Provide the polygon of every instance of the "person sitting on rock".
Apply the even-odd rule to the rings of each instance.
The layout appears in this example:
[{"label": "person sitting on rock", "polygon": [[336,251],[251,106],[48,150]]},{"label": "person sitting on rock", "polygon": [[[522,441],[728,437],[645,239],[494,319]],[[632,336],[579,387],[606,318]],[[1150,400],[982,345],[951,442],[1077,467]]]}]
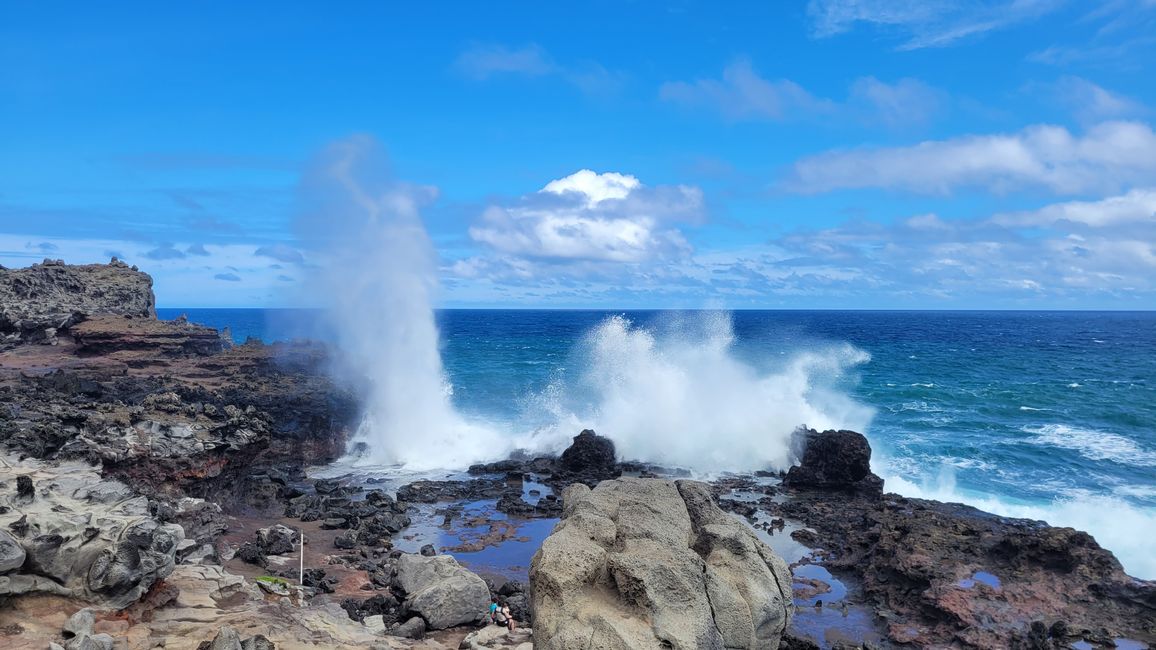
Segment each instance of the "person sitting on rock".
[{"label": "person sitting on rock", "polygon": [[498,598],[494,595],[491,599],[491,603],[489,607],[489,611],[488,615],[491,622],[495,624],[503,624],[505,621],[499,622],[498,615],[501,613]]},{"label": "person sitting on rock", "polygon": [[513,617],[508,603],[503,603],[499,611],[500,619],[499,623],[505,623],[509,631],[512,632],[516,629],[516,622]]}]

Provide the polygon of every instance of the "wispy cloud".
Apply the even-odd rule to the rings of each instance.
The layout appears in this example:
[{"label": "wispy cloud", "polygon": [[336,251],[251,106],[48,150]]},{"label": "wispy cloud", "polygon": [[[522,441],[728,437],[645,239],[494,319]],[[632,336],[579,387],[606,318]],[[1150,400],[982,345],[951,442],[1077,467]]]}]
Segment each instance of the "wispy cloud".
[{"label": "wispy cloud", "polygon": [[716,111],[729,120],[765,120],[772,121],[821,120],[835,117],[854,122],[899,127],[926,124],[943,106],[943,93],[918,80],[905,78],[891,84],[872,77],[861,77],[851,85],[845,102],[816,96],[796,82],[786,79],[766,79],[757,72],[749,59],[739,58],[724,68],[720,79],[699,79],[691,82],[679,81],[663,83],[659,92],[661,99],[674,103]]},{"label": "wispy cloud", "polygon": [[474,45],[463,51],[455,60],[453,66],[460,74],[475,81],[485,81],[498,76],[554,77],[562,80],[589,96],[605,96],[617,92],[627,80],[623,73],[611,70],[596,62],[590,61],[576,62],[564,65],[557,62],[545,49],[533,43],[517,47],[496,43]]},{"label": "wispy cloud", "polygon": [[239,282],[242,280],[236,273],[228,272],[226,273],[219,273],[214,275],[214,279],[222,281],[235,282]]},{"label": "wispy cloud", "polygon": [[1144,68],[1152,58],[1152,50],[1156,48],[1156,3],[1151,0],[1103,0],[1098,3],[1087,3],[1091,8],[1078,22],[1082,27],[1095,26],[1094,30],[1081,41],[1055,44],[1030,54],[1027,59],[1033,62],[1064,67],[1077,65],[1110,67],[1114,69],[1131,69]]},{"label": "wispy cloud", "polygon": [[903,41],[897,49],[904,50],[949,46],[968,38],[977,38],[986,33],[1037,19],[1058,9],[1065,4],[1064,0],[972,0],[966,3],[953,0],[810,0],[807,11],[812,23],[812,34],[817,38],[827,38],[851,31],[861,23],[869,25],[899,37]]},{"label": "wispy cloud", "polygon": [[172,243],[166,242],[158,245],[154,248],[144,253],[144,256],[149,259],[154,260],[181,259],[185,257],[186,253],[178,249]]},{"label": "wispy cloud", "polygon": [[511,47],[500,44],[477,44],[462,52],[455,61],[454,66],[458,71],[475,80],[484,80],[498,74],[516,74],[530,76],[540,76],[555,72],[559,69],[544,49],[534,43],[519,47]]},{"label": "wispy cloud", "polygon": [[783,185],[787,189],[805,194],[844,189],[873,188],[944,194],[958,188],[977,188],[999,193],[1028,188],[1042,188],[1058,194],[1072,194],[1089,191],[1109,191],[1156,181],[1156,135],[1147,124],[1135,122],[1106,122],[1091,127],[1082,134],[1074,134],[1061,126],[1035,125],[1016,133],[992,135],[968,135],[945,140],[923,142],[914,146],[833,151],[805,158],[795,163]]},{"label": "wispy cloud", "polygon": [[300,251],[287,244],[278,243],[259,247],[254,251],[255,255],[269,258],[286,263],[301,264],[304,262],[304,258]]},{"label": "wispy cloud", "polygon": [[1061,103],[1069,108],[1077,118],[1085,122],[1092,122],[1101,120],[1133,117],[1149,113],[1145,106],[1132,98],[1108,90],[1084,78],[1073,76],[1066,76],[1059,79],[1052,87],[1054,97]]}]

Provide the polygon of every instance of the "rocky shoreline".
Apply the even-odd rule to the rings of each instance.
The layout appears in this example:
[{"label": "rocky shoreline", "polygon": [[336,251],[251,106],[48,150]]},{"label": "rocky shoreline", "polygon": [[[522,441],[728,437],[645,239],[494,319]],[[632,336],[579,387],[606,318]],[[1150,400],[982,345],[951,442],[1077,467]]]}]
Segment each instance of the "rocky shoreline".
[{"label": "rocky shoreline", "polygon": [[[515,458],[469,468],[468,473],[404,482],[361,476],[309,477],[308,468],[330,465],[341,456],[359,415],[356,390],[328,378],[325,347],[310,343],[234,345],[223,333],[183,321],[158,321],[149,276],[114,260],[110,265],[69,266],[54,261],[0,274],[0,647],[132,648],[405,647],[564,648],[597,631],[601,647],[779,647],[1140,648],[1156,644],[1156,583],[1135,580],[1086,533],[888,493],[870,469],[870,446],[858,433],[799,431],[802,462],[785,475],[730,476],[702,485],[660,468],[620,461],[610,440],[584,430],[559,457]],[[493,596],[536,633],[476,626]]]}]

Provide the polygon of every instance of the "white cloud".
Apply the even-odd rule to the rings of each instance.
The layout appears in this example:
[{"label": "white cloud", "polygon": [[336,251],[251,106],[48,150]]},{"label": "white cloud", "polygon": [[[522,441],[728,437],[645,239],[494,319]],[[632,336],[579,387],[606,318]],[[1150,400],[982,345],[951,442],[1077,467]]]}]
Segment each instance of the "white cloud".
[{"label": "white cloud", "polygon": [[476,80],[484,80],[496,74],[519,74],[529,76],[539,76],[549,74],[557,70],[557,66],[552,61],[547,53],[539,46],[531,44],[518,48],[512,48],[499,44],[475,45],[461,53],[455,62],[455,67],[464,74]]},{"label": "white cloud", "polygon": [[967,2],[952,0],[812,0],[808,3],[807,12],[812,21],[812,34],[818,38],[825,38],[851,31],[861,22],[901,35],[905,40],[897,49],[904,50],[949,46],[964,39],[978,37],[985,33],[1036,19],[1055,10],[1064,4],[1064,0],[974,0]]},{"label": "white cloud", "polygon": [[915,79],[905,78],[891,84],[872,77],[863,77],[852,83],[845,103],[815,96],[796,82],[786,79],[771,80],[760,76],[748,59],[739,58],[724,68],[721,79],[699,79],[692,82],[677,81],[664,83],[660,88],[660,97],[664,100],[692,107],[700,107],[717,111],[729,120],[810,120],[833,117],[841,117],[867,123],[881,123],[890,127],[910,126],[928,122],[942,104],[940,92]]},{"label": "white cloud", "polygon": [[1000,193],[1025,188],[1044,188],[1058,194],[1071,194],[1089,191],[1113,191],[1129,185],[1145,185],[1156,181],[1156,135],[1148,125],[1135,122],[1105,122],[1089,128],[1083,135],[1076,135],[1059,126],[1037,125],[1028,127],[1018,133],[980,136],[971,135],[945,140],[923,142],[914,146],[834,151],[805,158],[795,163],[785,186],[793,191],[811,193],[844,189],[877,188],[929,193],[947,193],[959,187],[980,188]]},{"label": "white cloud", "polygon": [[1073,76],[1066,76],[1057,81],[1054,87],[1054,92],[1057,99],[1068,107],[1080,119],[1086,122],[1142,115],[1147,112],[1143,105],[1129,97],[1112,92],[1088,80]]},{"label": "white cloud", "polygon": [[686,221],[700,218],[704,209],[701,190],[687,186],[661,186],[649,189],[632,176],[615,173],[599,174],[589,170],[582,170],[567,177],[550,182],[543,189],[508,206],[495,205],[486,209],[479,224],[469,229],[472,238],[505,255],[540,259],[612,262],[637,262],[685,253],[690,247],[680,232],[668,224],[673,221]]},{"label": "white cloud", "polygon": [[1006,226],[1023,227],[1034,226],[1047,227],[1061,225],[1062,221],[1094,227],[1103,227],[1130,224],[1141,224],[1156,225],[1156,189],[1134,189],[1123,195],[1110,197],[1096,201],[1074,201],[1049,205],[1037,210],[997,215],[991,220],[995,223]]}]

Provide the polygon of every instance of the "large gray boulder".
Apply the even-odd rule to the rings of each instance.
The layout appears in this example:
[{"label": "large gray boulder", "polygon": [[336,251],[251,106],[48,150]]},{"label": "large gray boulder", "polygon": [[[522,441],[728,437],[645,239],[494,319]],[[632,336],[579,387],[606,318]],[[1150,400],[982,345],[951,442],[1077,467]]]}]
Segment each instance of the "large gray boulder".
[{"label": "large gray boulder", "polygon": [[19,269],[0,268],[0,340],[8,339],[51,342],[58,330],[67,329],[93,315],[104,314],[156,319],[155,302],[151,277],[115,259],[108,264],[67,265],[57,260],[46,260],[42,263]]},{"label": "large gray boulder", "polygon": [[[0,598],[38,592],[68,596],[118,609],[133,603],[157,581],[174,570],[176,548],[185,535],[179,526],[161,524],[151,517],[148,499],[134,495],[121,483],[103,480],[92,466],[79,462],[49,463],[0,455],[0,530],[7,531],[0,536]],[[27,477],[35,487],[32,498],[19,496],[16,477]],[[25,559],[16,564],[22,552]]]},{"label": "large gray boulder", "polygon": [[792,610],[791,575],[787,566],[741,522],[718,509],[707,485],[698,482],[624,478],[601,482],[594,490],[577,483],[564,490],[564,517],[532,560],[530,575],[535,647],[541,650],[568,650],[576,648],[624,650],[673,648],[677,650],[775,649],[789,623]]},{"label": "large gray boulder", "polygon": [[490,601],[490,592],[484,580],[458,564],[454,558],[448,555],[424,556],[417,554],[404,554],[398,560],[395,585],[406,593],[405,607],[424,618],[430,629],[437,630],[478,621],[487,613]]}]

